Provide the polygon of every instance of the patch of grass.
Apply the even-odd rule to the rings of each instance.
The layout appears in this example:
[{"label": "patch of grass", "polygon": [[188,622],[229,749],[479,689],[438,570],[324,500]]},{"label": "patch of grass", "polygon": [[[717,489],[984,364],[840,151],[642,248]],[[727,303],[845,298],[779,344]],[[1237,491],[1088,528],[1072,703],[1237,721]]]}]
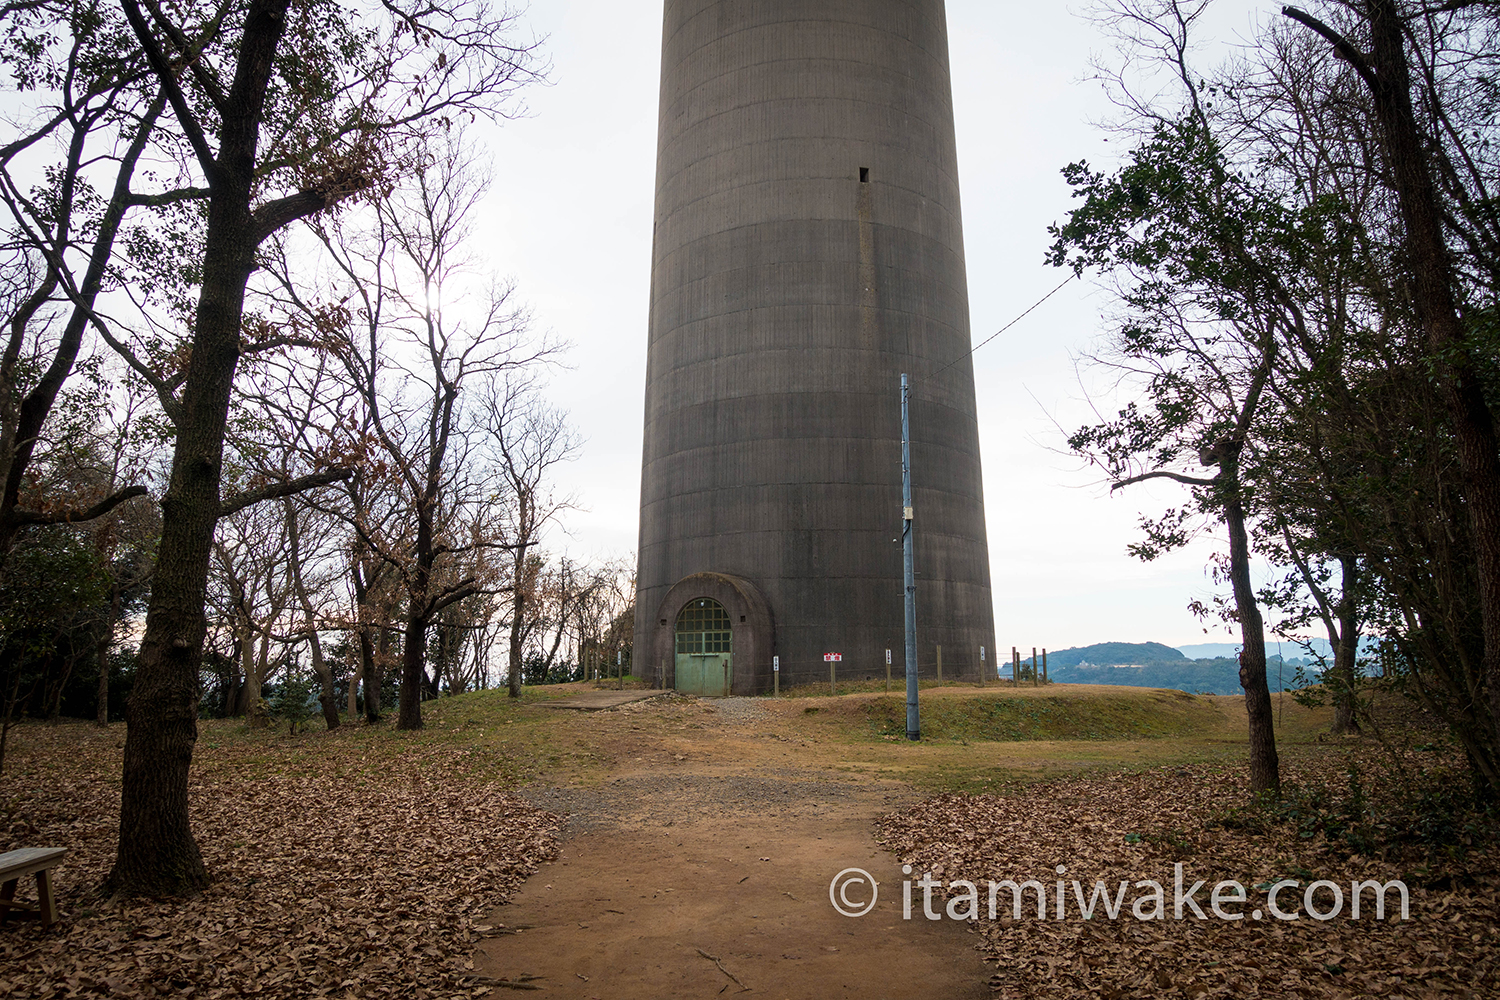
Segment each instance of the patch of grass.
[{"label": "patch of grass", "polygon": [[[1114,698],[1094,695],[1083,697],[1061,693],[1015,694],[1005,697],[987,696],[977,691],[972,695],[928,699],[922,706],[921,724],[924,740],[991,741],[1046,740],[1101,740],[1198,735],[1221,729],[1224,717],[1210,702],[1179,692],[1133,689]],[[906,729],[905,699],[883,696],[862,701],[859,709],[871,737],[904,736]]]},{"label": "patch of grass", "polygon": [[412,760],[436,757],[454,762],[475,779],[513,788],[532,779],[548,766],[577,763],[582,753],[552,749],[546,733],[558,714],[545,705],[574,691],[525,687],[521,699],[510,699],[505,690],[485,690],[423,703],[423,730],[402,732],[395,728],[395,706],[373,727],[356,718],[331,731],[322,728],[320,717],[294,736],[283,725],[254,730],[237,719],[199,721],[199,737],[194,756],[194,771],[209,774],[230,768],[243,780],[259,780],[316,769],[323,756],[332,749],[353,752],[342,754],[340,773],[351,779],[378,779],[394,771],[409,769]]},{"label": "patch of grass", "polygon": [[[838,680],[835,686],[836,695],[887,693],[905,695],[905,675],[898,671],[891,679],[889,689],[884,678]],[[783,686],[780,693],[782,697],[799,698],[830,697],[830,686],[827,680],[793,686]],[[919,690],[952,689],[982,690],[977,682],[945,678],[941,683],[934,678],[923,678],[919,680]],[[997,689],[1003,685],[992,681],[986,687],[990,689]],[[1010,687],[1009,682],[1004,682],[1003,686]],[[1043,691],[1050,685],[1043,685]]]},{"label": "patch of grass", "polygon": [[1358,855],[1432,863],[1462,860],[1475,846],[1493,843],[1500,834],[1500,809],[1476,797],[1455,755],[1435,767],[1407,772],[1400,781],[1378,780],[1372,784],[1352,760],[1345,763],[1343,783],[1284,781],[1279,796],[1262,796],[1253,803],[1228,809],[1209,825],[1252,834],[1264,834],[1278,826],[1295,832],[1300,841],[1315,841],[1341,857]]},{"label": "patch of grass", "polygon": [[1166,766],[1233,763],[1243,759],[1244,748],[1219,741],[1192,738],[1159,740],[1010,742],[974,744],[957,743],[933,748],[937,751],[895,774],[923,791],[936,793],[1007,794],[1023,791],[1029,787],[1089,773],[1117,772],[1130,773]]}]

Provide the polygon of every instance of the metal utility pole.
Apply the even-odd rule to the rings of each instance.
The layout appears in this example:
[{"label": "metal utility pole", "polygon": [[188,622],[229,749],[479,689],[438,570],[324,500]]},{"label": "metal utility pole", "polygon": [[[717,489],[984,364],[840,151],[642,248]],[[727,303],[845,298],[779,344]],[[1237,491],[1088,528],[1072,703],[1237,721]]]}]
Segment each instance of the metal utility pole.
[{"label": "metal utility pole", "polygon": [[912,527],[913,515],[911,491],[909,414],[908,410],[909,388],[908,374],[902,373],[901,378],[902,480],[903,514],[902,527],[907,705],[907,738],[913,741],[920,740],[914,568],[914,557]]}]

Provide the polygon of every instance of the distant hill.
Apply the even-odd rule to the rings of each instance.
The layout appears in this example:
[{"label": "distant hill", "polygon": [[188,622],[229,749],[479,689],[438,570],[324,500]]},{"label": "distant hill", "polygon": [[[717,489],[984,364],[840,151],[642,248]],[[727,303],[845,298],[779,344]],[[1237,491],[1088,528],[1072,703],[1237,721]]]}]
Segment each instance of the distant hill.
[{"label": "distant hill", "polygon": [[[1240,643],[1211,643],[1185,644],[1175,648],[1190,658],[1234,657],[1241,647]],[[1280,640],[1268,635],[1266,641],[1267,655],[1275,655],[1279,651],[1289,663],[1294,659],[1309,659],[1307,648],[1300,642]],[[1322,656],[1331,661],[1333,653],[1330,643],[1324,638],[1311,638],[1308,642],[1314,654]],[[1359,646],[1360,656],[1375,655],[1377,642],[1374,637],[1361,636]]]},{"label": "distant hill", "polygon": [[[1099,684],[1177,689],[1194,693],[1241,694],[1237,660],[1231,655],[1189,659],[1181,650],[1158,643],[1134,643],[1110,642],[1047,653],[1049,678],[1060,683]],[[1288,656],[1284,665],[1274,653],[1268,659],[1269,684],[1272,691],[1292,690],[1296,665],[1302,661]],[[1237,651],[1238,646],[1228,646],[1230,653]]]},{"label": "distant hill", "polygon": [[1234,657],[1242,646],[1238,643],[1216,642],[1218,643],[1209,643],[1185,644],[1176,648],[1188,658],[1203,658]]},{"label": "distant hill", "polygon": [[1154,642],[1140,643],[1106,642],[1088,646],[1048,652],[1049,669],[1060,667],[1072,667],[1084,663],[1100,666],[1110,666],[1186,659],[1183,653],[1176,649]]}]

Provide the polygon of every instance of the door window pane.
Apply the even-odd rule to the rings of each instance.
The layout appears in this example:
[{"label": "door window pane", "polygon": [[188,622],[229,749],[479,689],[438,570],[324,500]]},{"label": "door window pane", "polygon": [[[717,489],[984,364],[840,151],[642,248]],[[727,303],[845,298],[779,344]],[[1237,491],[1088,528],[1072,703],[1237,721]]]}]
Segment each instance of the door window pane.
[{"label": "door window pane", "polygon": [[676,623],[676,652],[706,654],[731,652],[731,626],[728,614],[718,602],[708,598],[698,598],[689,602],[678,615]]}]

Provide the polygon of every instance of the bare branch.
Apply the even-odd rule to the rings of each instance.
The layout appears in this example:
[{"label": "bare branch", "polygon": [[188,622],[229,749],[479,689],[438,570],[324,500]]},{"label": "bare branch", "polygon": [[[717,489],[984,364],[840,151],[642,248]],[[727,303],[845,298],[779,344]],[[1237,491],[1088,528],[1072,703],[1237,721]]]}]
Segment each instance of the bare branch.
[{"label": "bare branch", "polygon": [[1283,6],[1282,14],[1312,29],[1331,43],[1337,56],[1350,64],[1373,91],[1378,85],[1377,75],[1363,54],[1351,43],[1336,31],[1317,18],[1293,6]]},{"label": "bare branch", "polygon": [[208,188],[188,187],[154,194],[130,193],[124,203],[130,206],[155,207],[163,207],[187,201],[208,199],[212,192]]},{"label": "bare branch", "polygon": [[136,0],[121,0],[121,7],[145,53],[149,63],[169,101],[200,166],[211,186],[219,176],[219,167],[202,126],[192,111],[173,71],[146,22]]},{"label": "bare branch", "polygon": [[351,468],[334,468],[299,477],[295,479],[273,484],[254,490],[247,491],[221,501],[220,508],[220,517],[225,517],[261,501],[292,496],[314,488],[349,479],[355,471]]},{"label": "bare branch", "polygon": [[1151,479],[1165,478],[1170,480],[1189,485],[1210,487],[1219,484],[1217,479],[1205,479],[1163,470],[1159,470],[1134,476],[1115,482],[1111,485],[1111,491]]},{"label": "bare branch", "polygon": [[11,514],[10,523],[15,526],[86,522],[102,516],[127,500],[148,494],[146,486],[136,485],[119,490],[90,507],[82,510],[73,508],[49,512],[39,512],[16,510]]},{"label": "bare branch", "polygon": [[323,210],[344,197],[367,185],[368,179],[360,178],[355,180],[358,186],[349,187],[347,191],[340,187],[326,191],[309,189],[268,202],[255,209],[252,215],[254,230],[252,237],[257,245],[273,233],[290,223]]}]

